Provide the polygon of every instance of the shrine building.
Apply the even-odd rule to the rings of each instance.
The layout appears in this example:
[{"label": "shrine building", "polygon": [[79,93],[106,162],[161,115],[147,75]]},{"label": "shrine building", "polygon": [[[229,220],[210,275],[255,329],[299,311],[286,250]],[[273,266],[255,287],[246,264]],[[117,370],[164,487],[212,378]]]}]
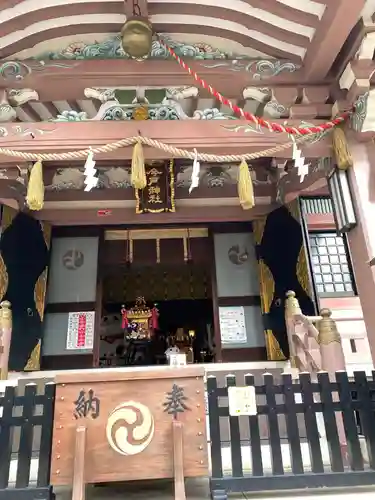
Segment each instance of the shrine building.
[{"label": "shrine building", "polygon": [[347,370],[372,370],[375,353],[375,233],[372,221],[375,208],[374,84],[375,4],[370,0],[171,1],[139,0],[134,8],[132,2],[45,1],[9,0],[0,4],[0,200],[1,204],[0,291],[3,317],[8,320],[0,366],[3,379],[20,372],[194,363],[245,369],[251,366],[282,370],[288,362],[301,370],[318,370],[310,344],[299,344],[284,317],[288,299],[297,301],[303,318],[312,325],[323,309],[330,309],[339,329]]}]

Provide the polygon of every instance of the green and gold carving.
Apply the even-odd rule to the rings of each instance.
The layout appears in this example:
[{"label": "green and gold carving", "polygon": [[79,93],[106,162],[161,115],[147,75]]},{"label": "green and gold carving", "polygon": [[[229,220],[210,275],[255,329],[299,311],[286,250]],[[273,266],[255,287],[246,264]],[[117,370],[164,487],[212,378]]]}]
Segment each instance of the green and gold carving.
[{"label": "green and gold carving", "polygon": [[41,340],[39,340],[37,344],[34,348],[27,363],[25,367],[25,371],[33,371],[38,370],[40,369],[40,365],[41,345]]},{"label": "green and gold carving", "polygon": [[0,253],[0,301],[3,300],[7,290],[9,281],[8,279],[8,275],[7,271],[3,258]]},{"label": "green and gold carving", "polygon": [[[34,291],[34,298],[37,310],[42,322],[44,316],[45,300],[47,283],[48,271],[47,267],[39,277],[36,283]],[[51,232],[51,226],[46,223],[41,223],[45,242],[48,249],[50,248]]]},{"label": "green and gold carving", "polygon": [[268,267],[261,258],[259,261],[259,267],[260,277],[262,292],[261,298],[262,304],[262,308],[264,313],[268,313],[273,299],[275,287],[273,276],[271,272]]},{"label": "green and gold carving", "polygon": [[[312,293],[307,260],[306,250],[303,240],[297,261],[296,268],[296,272],[297,278],[301,286],[305,292],[309,297],[312,297]],[[301,215],[300,207],[298,198],[291,202],[286,205],[287,209],[296,221],[301,225],[302,220]]]},{"label": "green and gold carving", "polygon": [[[5,263],[1,254],[0,255],[0,302],[4,297],[8,287],[9,281],[7,269]],[[11,224],[14,217],[17,213],[15,209],[3,205],[1,213],[1,232],[4,232]]]},{"label": "green and gold carving", "polygon": [[310,298],[312,296],[309,276],[307,259],[306,255],[306,251],[303,242],[302,244],[297,261],[296,268],[296,273],[298,281],[305,292]]},{"label": "green and gold carving", "polygon": [[[273,276],[270,270],[266,264],[261,258],[258,262],[259,269],[260,287],[261,303],[262,313],[266,314],[269,313],[272,302],[274,297],[275,285]],[[265,338],[267,354],[267,358],[270,360],[284,360],[286,359],[280,347],[279,343],[271,330],[265,330]],[[254,239],[257,245],[261,244],[267,220],[267,217],[263,217],[252,222]]]},{"label": "green and gold carving", "polygon": [[[35,285],[34,291],[34,295],[35,305],[40,317],[40,318],[43,323],[45,305],[45,301],[47,285],[48,272],[48,268],[46,268],[39,277]],[[34,371],[40,369],[41,341],[40,339],[36,346],[35,346],[25,367],[25,371]],[[51,226],[45,222],[41,223],[44,238],[47,248],[50,249],[51,233]]]},{"label": "green and gold carving", "polygon": [[[272,273],[271,272],[268,267],[262,259],[260,259],[259,264],[261,288],[261,295],[262,313],[269,313],[274,295],[275,285]],[[267,354],[267,358],[270,360],[285,360],[285,357],[276,338],[271,330],[265,330],[265,335]]]},{"label": "green and gold carving", "polygon": [[34,295],[35,305],[40,317],[41,321],[43,321],[44,313],[45,300],[48,271],[47,267],[39,277],[35,285],[34,291]]},{"label": "green and gold carving", "polygon": [[41,222],[41,226],[43,231],[43,234],[46,245],[48,249],[50,249],[51,237],[52,228],[51,225],[45,222]]},{"label": "green and gold carving", "polygon": [[2,208],[1,223],[1,231],[4,232],[11,224],[17,212],[16,210],[12,208],[7,206],[3,206]]},{"label": "green and gold carving", "polygon": [[256,244],[260,245],[263,235],[266,223],[266,217],[263,217],[263,218],[255,220],[252,223],[254,239]]},{"label": "green and gold carving", "polygon": [[298,198],[287,204],[286,203],[286,207],[293,218],[300,224],[301,222],[301,216],[300,211],[299,202]]}]

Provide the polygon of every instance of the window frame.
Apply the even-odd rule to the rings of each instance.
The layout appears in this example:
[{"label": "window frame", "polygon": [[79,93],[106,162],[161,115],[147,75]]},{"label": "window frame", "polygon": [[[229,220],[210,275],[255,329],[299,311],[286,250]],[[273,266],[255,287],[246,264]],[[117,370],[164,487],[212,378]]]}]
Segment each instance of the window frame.
[{"label": "window frame", "polygon": [[[354,297],[358,296],[354,273],[353,271],[351,255],[346,236],[345,234],[338,235],[335,230],[318,230],[314,230],[308,231],[308,243],[314,282],[316,287],[316,292],[319,298],[337,298]],[[319,283],[316,282],[316,274],[314,271],[314,264],[312,261],[312,252],[311,237],[314,236],[328,237],[332,236],[337,237],[341,237],[344,245],[345,253],[348,267],[348,271],[351,277],[351,281],[352,291],[328,292],[319,292],[318,287]],[[341,262],[339,265],[341,266]],[[324,280],[323,285],[324,287]]]}]

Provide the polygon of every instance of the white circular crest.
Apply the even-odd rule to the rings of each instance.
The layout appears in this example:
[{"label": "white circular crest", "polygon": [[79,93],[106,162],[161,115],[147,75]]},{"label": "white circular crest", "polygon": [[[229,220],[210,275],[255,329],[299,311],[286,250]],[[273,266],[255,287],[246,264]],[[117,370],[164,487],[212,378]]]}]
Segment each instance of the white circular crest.
[{"label": "white circular crest", "polygon": [[153,416],[149,408],[139,402],[127,401],[117,406],[109,415],[106,428],[106,434],[108,442],[113,450],[122,455],[135,455],[144,451],[150,444],[154,436],[155,429]]}]

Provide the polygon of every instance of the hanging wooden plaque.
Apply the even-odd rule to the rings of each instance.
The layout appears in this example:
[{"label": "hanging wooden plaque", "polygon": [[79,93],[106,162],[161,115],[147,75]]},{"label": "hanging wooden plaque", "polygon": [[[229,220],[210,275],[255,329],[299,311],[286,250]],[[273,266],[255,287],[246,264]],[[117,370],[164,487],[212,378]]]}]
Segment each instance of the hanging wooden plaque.
[{"label": "hanging wooden plaque", "polygon": [[170,160],[169,162],[162,162],[152,165],[146,166],[146,172],[147,186],[142,190],[135,190],[136,202],[136,213],[152,213],[175,212],[175,190],[174,167],[174,161]]}]

